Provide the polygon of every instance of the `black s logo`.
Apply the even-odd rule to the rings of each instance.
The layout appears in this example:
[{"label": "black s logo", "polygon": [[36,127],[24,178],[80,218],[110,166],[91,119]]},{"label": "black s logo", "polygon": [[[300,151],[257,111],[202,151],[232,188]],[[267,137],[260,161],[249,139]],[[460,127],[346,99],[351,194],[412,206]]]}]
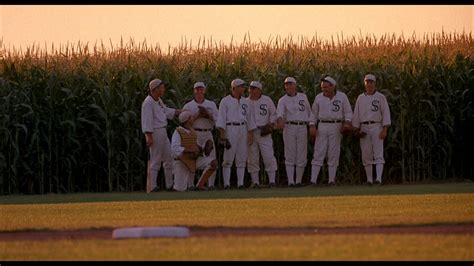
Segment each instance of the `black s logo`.
[{"label": "black s logo", "polygon": [[340,108],[341,102],[340,100],[335,100],[333,103],[333,107],[332,111],[334,112],[338,112],[339,111],[341,107]]},{"label": "black s logo", "polygon": [[248,107],[247,104],[242,104],[242,113],[245,117],[246,116]]},{"label": "black s logo", "polygon": [[303,112],[304,110],[305,112],[305,103],[304,105],[305,101],[304,100],[300,100],[299,103],[299,107],[300,105],[299,110]]},{"label": "black s logo", "polygon": [[379,110],[379,101],[377,100],[373,100],[371,105],[372,105],[371,111],[375,112]]},{"label": "black s logo", "polygon": [[260,108],[260,115],[263,116],[267,115],[267,110],[268,108],[266,104],[261,104],[259,108]]}]

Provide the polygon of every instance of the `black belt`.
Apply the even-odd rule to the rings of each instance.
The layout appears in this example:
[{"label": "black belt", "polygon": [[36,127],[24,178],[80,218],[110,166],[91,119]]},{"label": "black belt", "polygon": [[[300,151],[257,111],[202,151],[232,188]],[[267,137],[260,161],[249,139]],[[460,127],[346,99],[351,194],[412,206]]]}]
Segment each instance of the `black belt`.
[{"label": "black belt", "polygon": [[195,128],[193,129],[197,131],[204,132],[211,131],[213,129],[208,129]]},{"label": "black belt", "polygon": [[361,124],[369,124],[370,125],[371,124],[380,123],[382,122],[370,121],[364,121],[366,122],[361,122]]},{"label": "black belt", "polygon": [[318,122],[323,123],[340,123],[344,121],[340,120],[321,120]]},{"label": "black belt", "polygon": [[305,125],[308,123],[304,121],[287,121],[286,124],[299,125]]},{"label": "black belt", "polygon": [[246,123],[244,122],[238,123],[230,122],[228,123],[226,123],[226,125],[239,126],[243,125]]}]

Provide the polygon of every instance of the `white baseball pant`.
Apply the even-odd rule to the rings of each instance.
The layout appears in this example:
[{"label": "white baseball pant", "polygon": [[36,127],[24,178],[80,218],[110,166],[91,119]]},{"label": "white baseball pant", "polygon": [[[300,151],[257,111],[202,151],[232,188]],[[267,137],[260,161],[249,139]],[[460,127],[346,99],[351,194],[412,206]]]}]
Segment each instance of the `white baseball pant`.
[{"label": "white baseball pant", "polygon": [[170,141],[167,135],[166,128],[154,129],[153,134],[153,145],[149,149],[150,155],[150,159],[148,163],[147,184],[147,193],[154,189],[157,185],[157,176],[161,167],[161,163],[163,162],[164,171],[166,188],[169,189],[173,186],[173,160],[171,154],[171,146]]}]

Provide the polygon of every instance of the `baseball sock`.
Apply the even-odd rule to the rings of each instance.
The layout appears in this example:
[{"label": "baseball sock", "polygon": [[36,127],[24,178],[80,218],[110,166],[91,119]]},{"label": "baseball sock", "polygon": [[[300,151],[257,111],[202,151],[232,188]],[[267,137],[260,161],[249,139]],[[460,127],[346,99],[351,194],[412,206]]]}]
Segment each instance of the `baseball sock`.
[{"label": "baseball sock", "polygon": [[311,178],[311,183],[317,183],[317,179],[321,168],[321,166],[317,165],[312,165]]},{"label": "baseball sock", "polygon": [[275,183],[275,171],[269,171],[267,172],[269,179],[269,183]]},{"label": "baseball sock", "polygon": [[244,181],[245,167],[239,167],[235,169],[237,170],[237,175],[238,185],[239,187],[244,185]]},{"label": "baseball sock", "polygon": [[383,169],[384,165],[382,164],[376,164],[376,180],[380,182],[382,181],[382,177]]},{"label": "baseball sock", "polygon": [[294,184],[294,166],[286,165],[286,171],[288,179],[288,185],[293,184]]},{"label": "baseball sock", "polygon": [[173,173],[172,168],[164,168],[164,172],[165,178],[166,189],[171,189],[173,186]]},{"label": "baseball sock", "polygon": [[215,183],[216,173],[215,171],[209,178],[208,183],[208,187],[214,187]]},{"label": "baseball sock", "polygon": [[302,180],[302,178],[305,168],[303,167],[296,167],[296,182],[294,183],[299,184],[301,184]]},{"label": "baseball sock", "polygon": [[224,186],[230,186],[230,182],[231,168],[227,167],[223,167],[223,172]]},{"label": "baseball sock", "polygon": [[337,170],[337,166],[328,166],[329,179],[329,183],[335,183],[335,179]]},{"label": "baseball sock", "polygon": [[366,173],[367,177],[367,182],[368,182],[372,183],[373,181],[372,168],[372,164],[368,164],[370,165],[366,165],[365,168]]},{"label": "baseball sock", "polygon": [[255,184],[259,184],[259,177],[258,172],[253,172],[255,173],[251,173],[252,183]]}]

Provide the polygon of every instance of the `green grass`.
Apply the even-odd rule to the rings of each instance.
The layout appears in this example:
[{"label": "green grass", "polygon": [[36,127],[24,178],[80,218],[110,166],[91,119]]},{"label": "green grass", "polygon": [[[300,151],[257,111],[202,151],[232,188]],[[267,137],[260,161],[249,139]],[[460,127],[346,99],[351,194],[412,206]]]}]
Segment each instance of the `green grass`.
[{"label": "green grass", "polygon": [[245,236],[219,237],[213,238],[201,237],[182,239],[164,239],[115,240],[50,241],[36,242],[32,241],[0,242],[0,260],[147,260],[169,260],[178,261],[189,260],[193,261],[208,260],[320,260],[326,261],[343,260],[411,260],[444,261],[459,260],[470,261],[474,260],[472,249],[474,242],[473,236],[453,235],[380,235],[326,235],[310,236],[306,235],[284,236]]},{"label": "green grass", "polygon": [[34,195],[14,195],[0,196],[0,205],[5,204],[27,204],[60,203],[101,202],[130,201],[182,200],[213,199],[237,199],[260,198],[313,197],[371,195],[406,195],[442,193],[444,194],[457,193],[474,193],[474,182],[460,182],[458,183],[409,184],[403,184],[379,186],[368,187],[359,185],[349,185],[333,187],[325,187],[315,188],[311,187],[262,189],[258,190],[251,189],[243,190],[221,190],[202,192],[186,192],[182,193],[172,192],[161,192],[148,194],[143,192],[136,192],[120,193],[116,192],[106,193],[80,193],[58,194]]}]

